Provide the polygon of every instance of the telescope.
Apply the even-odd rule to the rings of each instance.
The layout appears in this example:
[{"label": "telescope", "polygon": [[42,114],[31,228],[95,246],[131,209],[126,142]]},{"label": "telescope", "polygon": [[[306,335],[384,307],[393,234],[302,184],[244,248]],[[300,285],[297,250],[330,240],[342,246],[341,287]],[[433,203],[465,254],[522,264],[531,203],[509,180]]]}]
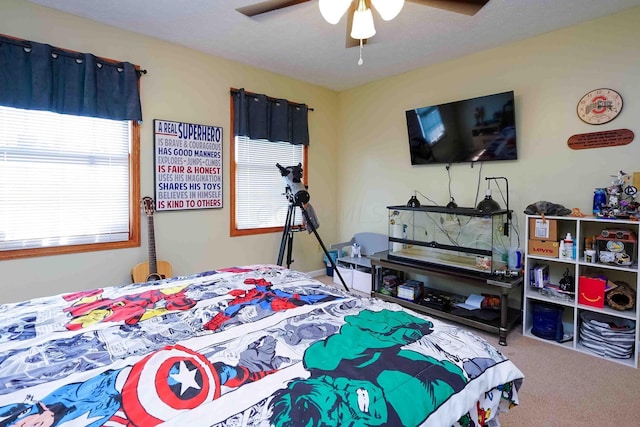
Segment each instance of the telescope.
[{"label": "telescope", "polygon": [[310,199],[310,195],[301,180],[303,176],[303,171],[301,162],[295,166],[282,167],[278,162],[276,165],[280,171],[281,175],[285,180],[287,192],[295,203],[295,205],[300,206],[308,203]]},{"label": "telescope", "polygon": [[[288,269],[292,263],[293,235],[294,231],[303,231],[306,227],[295,226],[295,207],[298,207],[304,219],[304,223],[315,236],[329,262],[333,268],[334,273],[338,275],[347,293],[349,290],[340,272],[319,235],[317,231],[317,219],[310,204],[305,208],[311,198],[306,186],[302,183],[303,171],[302,164],[284,167],[278,163],[275,163],[285,181],[286,185],[286,196],[289,202],[286,219],[281,240],[277,264],[282,266],[285,252],[287,253],[286,263]],[[308,210],[307,209],[311,210],[311,216]]]}]

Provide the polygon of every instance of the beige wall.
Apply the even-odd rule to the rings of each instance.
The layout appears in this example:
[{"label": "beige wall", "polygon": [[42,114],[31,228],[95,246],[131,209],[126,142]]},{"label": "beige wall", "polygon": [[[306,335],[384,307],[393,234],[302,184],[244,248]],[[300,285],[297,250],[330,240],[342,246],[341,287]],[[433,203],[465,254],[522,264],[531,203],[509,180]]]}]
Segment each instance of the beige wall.
[{"label": "beige wall", "polygon": [[[313,205],[320,222],[319,234],[327,245],[336,240],[336,178],[334,169],[337,141],[336,127],[338,106],[338,97],[336,92],[160,41],[95,23],[20,0],[3,0],[0,4],[0,33],[106,57],[134,62],[149,71],[141,80],[143,123],[141,131],[141,195],[153,195],[153,119],[160,119],[221,126],[224,132],[223,150],[224,162],[224,208],[192,211],[160,212],[154,215],[157,256],[172,263],[175,274],[182,275],[216,268],[255,263],[276,263],[281,235],[277,233],[256,236],[229,238],[229,171],[230,113],[229,88],[234,87],[309,104],[315,110],[310,113],[309,186]],[[129,282],[132,266],[147,259],[146,230],[144,226],[142,238],[144,245],[139,248],[4,261],[0,261],[0,303],[74,290]],[[303,271],[322,270],[322,252],[314,236],[298,232],[294,239],[294,268]]]},{"label": "beige wall", "polygon": [[[523,224],[523,208],[538,200],[547,200],[590,211],[593,187],[607,185],[618,170],[640,171],[638,140],[626,146],[576,151],[567,148],[567,140],[572,134],[626,128],[638,133],[640,82],[640,8],[631,11],[359,87],[339,94],[325,89],[30,4],[21,0],[3,0],[0,4],[0,27],[5,34],[137,63],[150,72],[142,80],[144,126],[142,130],[142,194],[153,195],[152,122],[153,118],[223,126],[224,130],[224,209],[216,210],[161,212],[154,216],[158,258],[171,261],[177,274],[187,274],[216,267],[276,261],[280,237],[279,233],[253,237],[229,238],[229,95],[229,87],[237,87],[310,104],[315,110],[310,116],[310,188],[312,202],[322,224],[319,230],[324,243],[347,240],[354,232],[366,230],[387,233],[387,205],[403,204],[416,189],[441,205],[448,202],[448,177],[444,166],[410,166],[404,111],[412,108],[509,90],[516,93],[519,161],[478,165],[461,164],[451,166],[451,191],[460,206],[473,206],[479,174],[485,189],[484,176],[507,176],[510,186],[510,200],[518,226]],[[146,245],[140,248],[0,262],[2,288],[0,303],[67,291],[128,282],[131,265],[146,259]],[[576,101],[591,89],[610,86],[620,92],[626,102],[622,113],[614,122],[601,126],[587,126],[576,117]],[[303,271],[322,270],[321,251],[313,235],[297,233],[293,268]]]},{"label": "beige wall", "polygon": [[[640,7],[627,12],[472,55],[453,61],[417,70],[340,93],[340,127],[341,143],[338,148],[338,203],[339,221],[338,238],[346,238],[358,230],[387,232],[387,206],[406,203],[416,189],[442,206],[449,202],[448,177],[445,165],[410,166],[405,113],[409,109],[511,90],[515,91],[519,161],[485,163],[481,170],[478,164],[471,168],[469,163],[451,165],[451,193],[460,207],[474,206],[479,175],[482,198],[487,185],[484,176],[503,176],[509,179],[510,207],[515,211],[514,218],[524,240],[524,209],[528,204],[541,200],[547,200],[590,213],[594,187],[608,186],[619,169],[627,172],[640,171],[640,125],[640,43]],[[593,126],[583,123],[576,115],[576,103],[588,91],[602,87],[617,89],[624,99],[624,107],[617,119],[605,125]],[[636,140],[626,146],[579,150],[568,149],[567,140],[572,134],[629,128],[636,134]],[[505,206],[492,184],[495,199]],[[423,203],[429,203],[424,197],[418,196]]]}]

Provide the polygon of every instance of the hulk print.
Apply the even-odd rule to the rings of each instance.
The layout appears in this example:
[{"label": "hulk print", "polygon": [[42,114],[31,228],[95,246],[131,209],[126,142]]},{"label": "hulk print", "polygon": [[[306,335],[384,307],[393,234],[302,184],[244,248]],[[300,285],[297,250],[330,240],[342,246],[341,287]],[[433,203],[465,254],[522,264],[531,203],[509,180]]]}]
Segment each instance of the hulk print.
[{"label": "hulk print", "polygon": [[411,426],[419,425],[441,404],[465,386],[467,380],[461,368],[448,360],[439,360],[406,348],[408,344],[414,343],[432,332],[432,322],[411,315],[403,311],[382,310],[377,312],[366,310],[356,315],[347,316],[339,332],[311,345],[304,354],[303,363],[310,376],[306,379],[296,379],[289,383],[287,388],[277,392],[273,400],[272,425],[279,426],[291,425],[364,426],[396,425]]}]

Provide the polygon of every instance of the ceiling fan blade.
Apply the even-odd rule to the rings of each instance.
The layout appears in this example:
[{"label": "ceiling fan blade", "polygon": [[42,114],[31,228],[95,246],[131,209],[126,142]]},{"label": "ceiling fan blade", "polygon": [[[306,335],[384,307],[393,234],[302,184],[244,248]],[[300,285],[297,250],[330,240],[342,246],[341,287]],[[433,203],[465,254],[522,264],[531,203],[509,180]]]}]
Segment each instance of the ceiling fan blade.
[{"label": "ceiling fan blade", "polygon": [[266,1],[236,9],[239,12],[249,17],[251,17],[265,13],[281,9],[303,3],[310,1],[311,0],[270,0]]},{"label": "ceiling fan blade", "polygon": [[[355,10],[357,9],[358,3],[357,1],[353,1],[351,5],[346,13],[347,17],[346,34],[345,48],[359,47],[360,43],[360,39],[355,39],[350,36],[351,29],[353,24],[353,19]],[[367,39],[363,39],[363,45],[367,44]]]},{"label": "ceiling fan blade", "polygon": [[449,11],[464,14],[471,16],[476,14],[479,10],[489,2],[489,0],[406,0],[406,1]]}]

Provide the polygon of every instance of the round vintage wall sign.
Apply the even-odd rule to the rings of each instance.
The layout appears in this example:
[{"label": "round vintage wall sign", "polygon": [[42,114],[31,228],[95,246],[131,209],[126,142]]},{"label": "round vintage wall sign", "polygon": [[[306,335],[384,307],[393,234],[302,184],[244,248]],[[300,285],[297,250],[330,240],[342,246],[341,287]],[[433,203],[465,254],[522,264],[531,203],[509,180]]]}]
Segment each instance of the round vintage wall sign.
[{"label": "round vintage wall sign", "polygon": [[594,125],[598,125],[608,123],[617,117],[621,112],[623,105],[623,101],[621,96],[616,90],[605,88],[599,88],[591,91],[583,96],[579,101],[577,107],[577,113],[579,118],[586,123]]}]

